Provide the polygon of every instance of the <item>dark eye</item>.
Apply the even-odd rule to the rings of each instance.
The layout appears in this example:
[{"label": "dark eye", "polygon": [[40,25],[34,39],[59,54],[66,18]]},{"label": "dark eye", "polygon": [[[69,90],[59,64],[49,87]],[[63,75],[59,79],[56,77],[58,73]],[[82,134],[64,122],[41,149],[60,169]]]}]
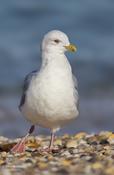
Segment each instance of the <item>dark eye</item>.
[{"label": "dark eye", "polygon": [[54,40],[55,43],[59,43],[61,41],[57,39]]}]

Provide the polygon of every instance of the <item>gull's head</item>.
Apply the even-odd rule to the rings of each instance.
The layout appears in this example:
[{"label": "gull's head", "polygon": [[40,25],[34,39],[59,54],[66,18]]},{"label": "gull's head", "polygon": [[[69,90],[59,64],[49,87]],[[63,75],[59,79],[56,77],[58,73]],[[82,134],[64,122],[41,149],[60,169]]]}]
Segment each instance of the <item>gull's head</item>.
[{"label": "gull's head", "polygon": [[75,52],[77,50],[76,46],[70,43],[68,38],[66,34],[58,30],[53,30],[49,32],[44,36],[42,43],[42,51],[50,52],[54,52],[63,53],[67,51]]}]

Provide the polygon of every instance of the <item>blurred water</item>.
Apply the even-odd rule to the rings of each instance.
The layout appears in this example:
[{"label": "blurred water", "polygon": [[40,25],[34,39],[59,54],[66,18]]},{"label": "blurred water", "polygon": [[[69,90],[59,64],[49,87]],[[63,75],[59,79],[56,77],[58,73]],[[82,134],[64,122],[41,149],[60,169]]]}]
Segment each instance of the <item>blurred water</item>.
[{"label": "blurred water", "polygon": [[[0,0],[1,4],[0,9],[0,106],[1,112],[4,113],[3,117],[6,125],[3,126],[3,119],[1,119],[0,129],[1,133],[10,136],[16,135],[16,132],[10,130],[14,127],[14,131],[18,120],[20,121],[21,129],[19,126],[17,133],[21,135],[22,127],[22,122],[25,127],[25,123],[22,118],[17,119],[14,117],[19,115],[17,108],[21,91],[20,91],[23,79],[26,74],[40,66],[40,43],[44,34],[50,30],[55,29],[61,30],[68,34],[72,43],[76,43],[78,47],[78,51],[76,55],[68,54],[73,68],[73,72],[77,75],[79,82],[79,89],[81,100],[82,100],[81,107],[82,114],[79,120],[80,125],[73,125],[73,131],[75,131],[75,127],[78,127],[78,130],[82,129],[92,131],[97,131],[101,129],[112,129],[112,125],[114,108],[113,104],[114,96],[114,56],[114,0],[85,0],[60,0],[56,1],[50,0],[10,0]],[[7,125],[9,110],[12,119],[14,126],[12,127],[12,122]],[[92,123],[94,123],[95,118],[102,124],[98,124],[93,127]],[[82,111],[86,111],[86,105],[91,108],[92,113]],[[84,116],[87,124],[82,125]],[[106,116],[110,118],[110,122],[107,124]],[[102,120],[98,119],[101,115]],[[69,131],[68,127],[65,131]],[[100,107],[103,110],[99,110]]]}]

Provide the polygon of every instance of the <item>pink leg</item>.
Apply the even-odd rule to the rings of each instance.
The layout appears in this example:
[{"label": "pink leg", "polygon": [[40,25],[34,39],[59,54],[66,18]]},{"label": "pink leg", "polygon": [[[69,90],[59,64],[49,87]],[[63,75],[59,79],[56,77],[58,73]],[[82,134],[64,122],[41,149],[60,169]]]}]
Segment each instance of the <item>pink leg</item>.
[{"label": "pink leg", "polygon": [[51,138],[49,146],[49,147],[50,152],[53,148],[54,139],[55,135],[54,137],[54,132],[51,133]]},{"label": "pink leg", "polygon": [[50,142],[48,147],[44,148],[43,148],[39,151],[44,152],[52,152],[53,150],[54,137],[54,132],[52,130],[51,135],[51,137]]},{"label": "pink leg", "polygon": [[25,146],[27,145],[25,145],[27,138],[31,133],[32,135],[33,130],[34,132],[35,127],[36,126],[32,125],[29,131],[26,136],[21,139],[11,150],[12,153],[23,153],[25,150]]}]

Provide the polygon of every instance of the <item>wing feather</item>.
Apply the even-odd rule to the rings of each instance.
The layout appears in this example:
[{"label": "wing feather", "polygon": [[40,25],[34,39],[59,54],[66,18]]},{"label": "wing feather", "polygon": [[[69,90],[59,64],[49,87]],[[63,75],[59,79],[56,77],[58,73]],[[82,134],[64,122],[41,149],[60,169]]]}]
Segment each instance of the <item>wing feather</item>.
[{"label": "wing feather", "polygon": [[78,83],[76,78],[73,74],[73,78],[72,76],[74,84],[74,93],[75,99],[76,103],[75,101],[78,111],[79,109],[79,100],[78,87]]},{"label": "wing feather", "polygon": [[26,96],[26,92],[28,89],[30,83],[33,77],[36,76],[37,72],[37,70],[35,70],[33,71],[26,76],[24,82],[22,95],[19,106],[20,111],[21,109],[21,108],[25,102]]}]

